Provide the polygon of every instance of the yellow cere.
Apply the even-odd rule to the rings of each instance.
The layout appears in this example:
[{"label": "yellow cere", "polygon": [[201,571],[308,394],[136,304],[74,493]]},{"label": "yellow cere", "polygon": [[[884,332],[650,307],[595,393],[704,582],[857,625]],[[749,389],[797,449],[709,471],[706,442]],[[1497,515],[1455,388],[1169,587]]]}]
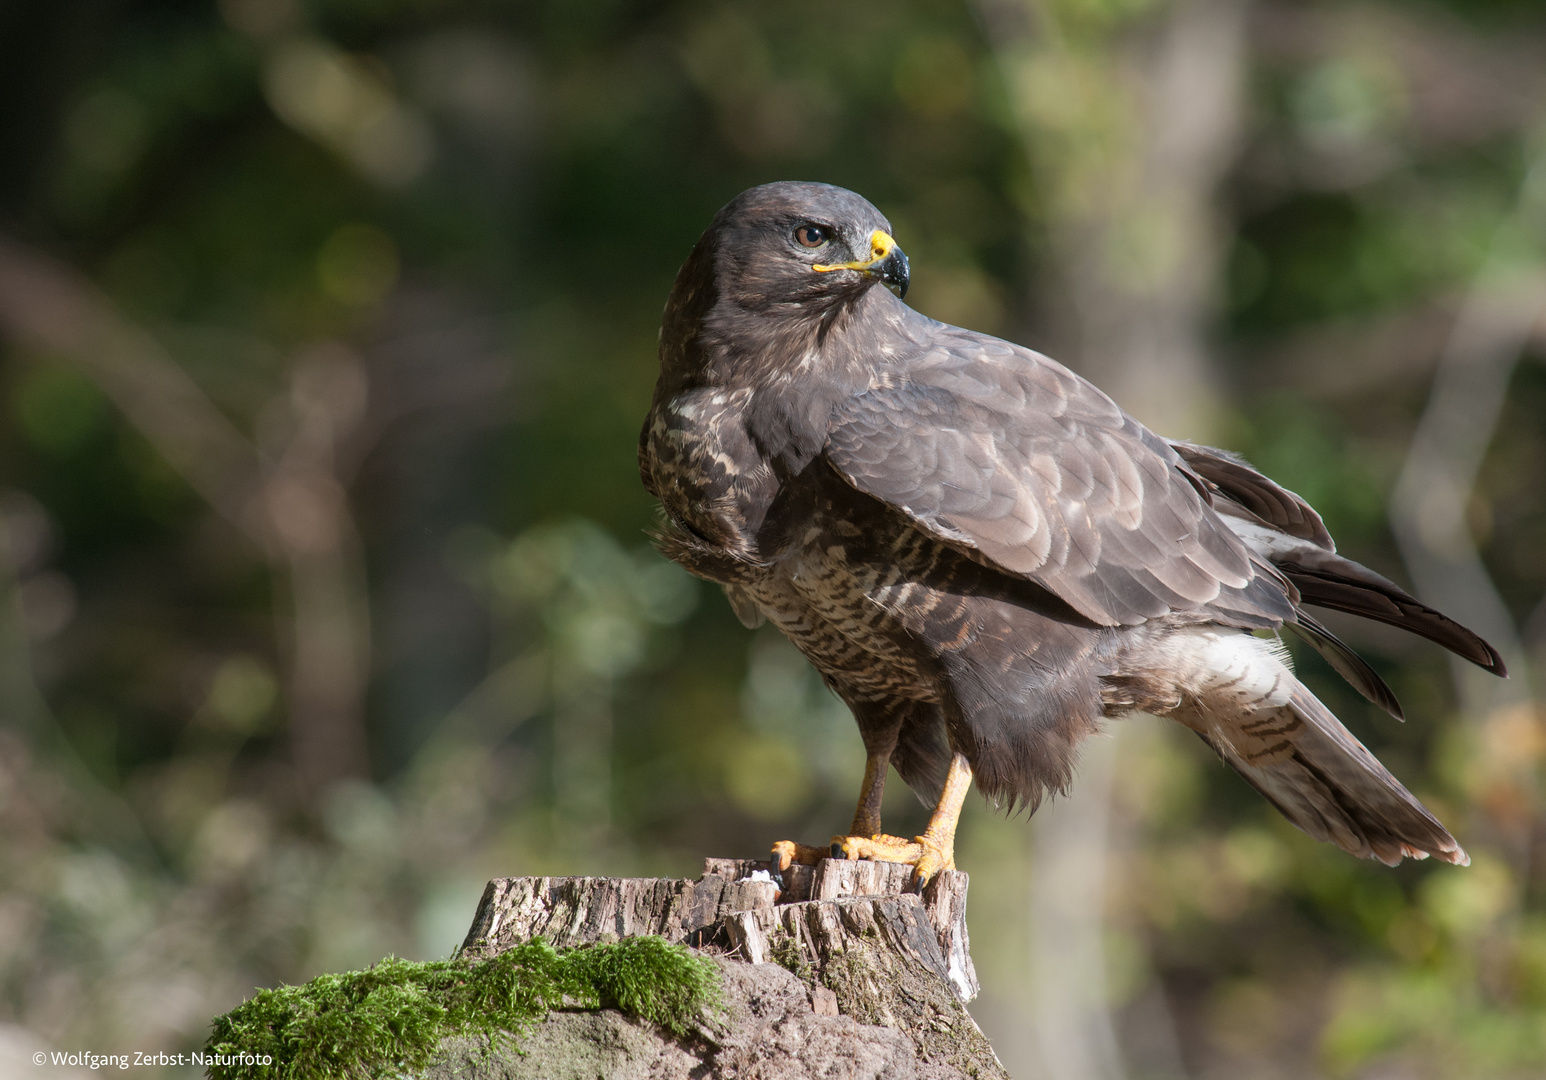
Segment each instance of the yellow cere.
[{"label": "yellow cere", "polygon": [[826,272],[842,269],[865,270],[887,257],[896,246],[894,239],[883,230],[875,230],[870,239],[872,258],[837,264],[813,264],[814,271]]}]

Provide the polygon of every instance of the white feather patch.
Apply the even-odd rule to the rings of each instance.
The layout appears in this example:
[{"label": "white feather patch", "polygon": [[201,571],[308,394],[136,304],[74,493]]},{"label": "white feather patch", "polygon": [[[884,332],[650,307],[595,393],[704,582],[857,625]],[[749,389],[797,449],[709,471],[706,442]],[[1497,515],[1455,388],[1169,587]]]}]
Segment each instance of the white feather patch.
[{"label": "white feather patch", "polygon": [[1147,664],[1159,660],[1158,668],[1169,675],[1181,695],[1211,709],[1252,711],[1280,706],[1288,702],[1296,683],[1287,650],[1277,638],[1259,638],[1239,630],[1221,627],[1199,626],[1171,631],[1144,649]]}]

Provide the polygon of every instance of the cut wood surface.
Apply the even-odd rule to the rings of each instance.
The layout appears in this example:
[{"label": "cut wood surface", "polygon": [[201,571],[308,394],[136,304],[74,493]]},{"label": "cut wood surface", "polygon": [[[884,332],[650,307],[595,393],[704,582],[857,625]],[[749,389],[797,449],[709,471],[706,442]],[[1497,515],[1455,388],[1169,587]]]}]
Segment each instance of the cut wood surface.
[{"label": "cut wood surface", "polygon": [[[639,935],[656,935],[716,957],[726,975],[728,1013],[686,1041],[632,1028],[630,1039],[589,1031],[591,1027],[634,1023],[618,1017],[585,1021],[554,1018],[534,1035],[522,1064],[507,1059],[499,1069],[482,1070],[464,1049],[456,1053],[458,1076],[567,1075],[568,1066],[544,1056],[575,1057],[551,1041],[599,1039],[602,1046],[583,1048],[575,1076],[604,1065],[594,1054],[623,1054],[601,1072],[622,1075],[652,1037],[661,1043],[648,1075],[674,1076],[676,1058],[694,1063],[682,1076],[745,1076],[755,1050],[757,1076],[808,1075],[823,1024],[847,1056],[831,1072],[819,1068],[814,1074],[839,1076],[1000,1077],[1008,1076],[963,1005],[978,993],[965,920],[968,874],[946,870],[920,891],[912,881],[910,865],[836,859],[790,869],[779,882],[766,861],[708,859],[700,879],[533,877],[496,879],[488,884],[460,954],[470,959],[488,958],[540,935],[559,949]],[[913,1071],[900,1070],[893,1051],[899,1033],[911,1049]],[[802,1006],[773,1018],[766,1010],[795,991]],[[774,1035],[792,1024],[806,1034],[793,1042]],[[759,1037],[737,1029],[748,1024],[764,1033]]]}]

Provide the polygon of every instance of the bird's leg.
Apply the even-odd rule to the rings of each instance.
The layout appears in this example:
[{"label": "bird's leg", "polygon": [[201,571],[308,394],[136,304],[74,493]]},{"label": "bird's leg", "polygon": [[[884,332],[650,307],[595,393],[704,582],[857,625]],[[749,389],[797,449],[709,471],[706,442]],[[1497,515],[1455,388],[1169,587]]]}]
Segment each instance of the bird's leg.
[{"label": "bird's leg", "polygon": [[819,847],[791,841],[778,841],[772,847],[773,861],[781,873],[793,862],[812,866],[822,858],[840,858],[877,857],[844,854],[840,846],[851,839],[872,842],[890,841],[894,844],[907,844],[906,840],[881,834],[881,806],[889,760],[896,744],[901,722],[888,719],[884,724],[861,724],[861,730],[866,746],[866,766],[860,793],[849,836],[834,836],[828,845]]},{"label": "bird's leg", "polygon": [[881,806],[890,754],[890,747],[883,750],[872,750],[867,755],[864,778],[850,831],[851,835],[872,836],[881,832]]},{"label": "bird's leg", "polygon": [[953,847],[960,815],[973,778],[973,770],[964,755],[958,752],[953,757],[942,793],[924,834],[914,839],[924,850],[923,854],[915,863],[915,877],[922,883],[926,883],[943,869],[955,869]]},{"label": "bird's leg", "polygon": [[887,861],[910,861],[905,859],[892,859],[875,853],[879,851],[897,851],[899,845],[905,849],[910,842],[902,838],[883,834],[881,823],[881,807],[890,754],[894,741],[883,749],[872,747],[867,757],[865,777],[849,834],[834,836],[830,844],[830,856],[834,858],[869,858]]},{"label": "bird's leg", "polygon": [[964,755],[958,752],[953,756],[942,792],[925,832],[910,842],[881,834],[872,837],[856,836],[834,838],[833,857],[858,858],[910,863],[914,865],[916,881],[926,883],[944,869],[954,869],[953,845],[960,814],[973,777],[971,768]]}]

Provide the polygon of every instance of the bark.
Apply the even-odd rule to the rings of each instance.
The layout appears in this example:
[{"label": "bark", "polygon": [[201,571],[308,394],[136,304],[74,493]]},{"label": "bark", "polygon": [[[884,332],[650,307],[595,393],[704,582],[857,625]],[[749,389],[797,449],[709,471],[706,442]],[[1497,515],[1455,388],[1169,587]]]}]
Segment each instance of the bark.
[{"label": "bark", "polygon": [[500,1054],[465,1040],[448,1042],[443,1058],[425,1077],[703,1076],[982,1077],[1008,1077],[991,1047],[963,1006],[977,991],[965,920],[967,874],[947,870],[920,892],[910,880],[911,867],[899,864],[826,860],[814,867],[793,867],[781,885],[750,877],[767,863],[710,858],[700,879],[512,878],[490,881],[460,955],[485,959],[539,935],[561,948],[651,933],[714,957],[724,973],[725,1010],[680,1041],[609,1010],[589,1014],[555,1013],[522,1043],[523,1054]]}]

